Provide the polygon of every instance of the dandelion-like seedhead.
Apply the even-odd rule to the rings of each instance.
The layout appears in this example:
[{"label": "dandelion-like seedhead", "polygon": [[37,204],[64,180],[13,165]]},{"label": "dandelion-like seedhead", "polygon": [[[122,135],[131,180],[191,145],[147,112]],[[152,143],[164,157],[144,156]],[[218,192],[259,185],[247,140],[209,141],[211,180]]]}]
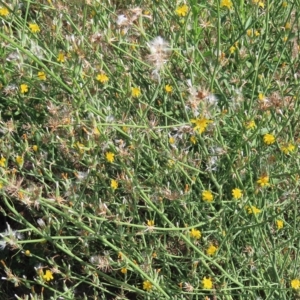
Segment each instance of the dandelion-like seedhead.
[{"label": "dandelion-like seedhead", "polygon": [[171,48],[169,47],[169,43],[162,38],[162,37],[158,36],[148,43],[147,43],[150,53],[151,54],[147,55],[147,60],[149,63],[154,68],[153,72],[159,74],[159,72],[164,66],[167,62],[171,53]]},{"label": "dandelion-like seedhead", "polygon": [[4,233],[0,233],[0,237],[2,238],[0,241],[0,247],[2,250],[7,246],[13,249],[11,250],[20,248],[19,243],[18,245],[18,240],[22,240],[24,238],[23,234],[11,229],[10,225],[7,222],[7,228]]},{"label": "dandelion-like seedhead", "polygon": [[112,262],[109,256],[107,255],[103,256],[99,255],[94,255],[90,257],[90,261],[94,266],[95,264],[96,268],[106,273],[111,272],[112,268],[111,264]]}]

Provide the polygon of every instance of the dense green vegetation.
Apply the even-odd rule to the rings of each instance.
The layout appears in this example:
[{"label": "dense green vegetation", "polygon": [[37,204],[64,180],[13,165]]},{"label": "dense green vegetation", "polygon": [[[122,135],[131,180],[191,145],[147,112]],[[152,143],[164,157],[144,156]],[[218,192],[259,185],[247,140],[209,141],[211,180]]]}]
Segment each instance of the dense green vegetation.
[{"label": "dense green vegetation", "polygon": [[13,0],[0,2],[1,38],[0,105],[0,299],[233,299],[300,299],[299,251],[299,144],[300,140],[299,47],[300,1],[242,0],[181,1]]}]

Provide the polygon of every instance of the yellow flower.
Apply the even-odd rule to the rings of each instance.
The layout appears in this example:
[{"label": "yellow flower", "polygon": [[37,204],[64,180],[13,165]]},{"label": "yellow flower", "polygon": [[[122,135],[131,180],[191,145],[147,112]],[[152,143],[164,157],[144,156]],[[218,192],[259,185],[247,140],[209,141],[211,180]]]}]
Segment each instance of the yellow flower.
[{"label": "yellow flower", "polygon": [[209,123],[212,123],[212,121],[205,118],[201,118],[199,119],[191,119],[191,123],[195,123],[197,125],[194,128],[195,132],[197,130],[200,134],[203,133],[206,129]]},{"label": "yellow flower", "polygon": [[174,137],[170,137],[169,139],[169,143],[172,144],[176,143],[175,142],[175,138]]},{"label": "yellow flower", "polygon": [[259,92],[258,98],[260,101],[264,101],[265,99],[265,98],[264,94],[260,93]]},{"label": "yellow flower", "polygon": [[95,125],[92,131],[95,136],[99,136],[100,135],[100,131],[99,130]]},{"label": "yellow flower", "polygon": [[50,270],[46,270],[46,272],[43,276],[43,278],[45,281],[49,281],[55,279],[53,278],[53,274]]},{"label": "yellow flower", "polygon": [[32,148],[33,151],[36,152],[38,151],[38,146],[37,145],[33,145]]},{"label": "yellow flower", "polygon": [[291,29],[291,23],[288,22],[285,24],[285,28],[286,30]]},{"label": "yellow flower", "polygon": [[3,7],[1,7],[0,10],[0,16],[4,17],[8,16],[10,12],[9,11],[7,8]]},{"label": "yellow flower", "polygon": [[254,206],[246,206],[246,208],[248,212],[248,214],[257,214],[261,212],[262,211]]},{"label": "yellow flower", "polygon": [[296,290],[300,289],[300,280],[298,279],[294,279],[292,280],[291,281],[291,287]]},{"label": "yellow flower", "polygon": [[236,188],[232,190],[232,195],[234,199],[240,199],[243,195],[242,191],[240,189]]},{"label": "yellow flower", "polygon": [[23,158],[21,156],[17,156],[16,158],[16,162],[19,166],[23,164]]},{"label": "yellow flower", "polygon": [[202,285],[204,289],[212,289],[213,285],[212,281],[210,277],[208,278],[204,277],[202,281]]},{"label": "yellow flower", "polygon": [[20,90],[21,94],[27,93],[29,89],[27,84],[21,84],[20,86]]},{"label": "yellow flower", "polygon": [[288,40],[288,36],[284,36],[283,39],[284,43],[285,42]]},{"label": "yellow flower", "polygon": [[118,188],[118,182],[116,180],[112,179],[111,182],[111,187],[114,191],[115,190]]},{"label": "yellow flower", "polygon": [[26,250],[25,253],[26,256],[30,256],[31,255],[30,250]]},{"label": "yellow flower", "polygon": [[270,145],[274,143],[276,139],[275,139],[274,135],[270,134],[266,134],[263,136],[263,140],[265,144]]},{"label": "yellow flower", "polygon": [[6,159],[3,157],[1,157],[0,161],[0,165],[1,167],[5,167]]},{"label": "yellow flower", "polygon": [[31,23],[29,25],[29,29],[30,29],[32,33],[36,33],[40,32],[40,28],[37,24]]},{"label": "yellow flower", "polygon": [[178,6],[175,11],[175,12],[178,16],[183,17],[187,15],[188,11],[188,7],[185,3],[184,5]]},{"label": "yellow flower", "polygon": [[253,29],[248,29],[246,32],[249,37],[251,37],[253,34]]},{"label": "yellow flower", "polygon": [[3,187],[3,184],[0,180],[0,189],[4,188]]},{"label": "yellow flower", "polygon": [[168,85],[165,86],[165,90],[167,93],[171,93],[172,91],[172,86]]},{"label": "yellow flower", "polygon": [[126,274],[127,272],[127,268],[123,267],[122,269],[121,267],[121,273]]},{"label": "yellow flower", "polygon": [[231,46],[229,50],[232,55],[235,51],[237,49],[233,46]]},{"label": "yellow flower", "polygon": [[171,159],[169,159],[167,164],[169,168],[171,168],[175,165],[175,161]]},{"label": "yellow flower", "polygon": [[60,52],[58,55],[57,60],[58,62],[63,63],[65,62],[65,56],[63,52]]},{"label": "yellow flower", "polygon": [[246,128],[246,129],[250,130],[255,128],[256,126],[255,121],[254,120],[250,120],[250,121],[245,122],[245,124],[244,124]]},{"label": "yellow flower", "polygon": [[226,8],[231,9],[233,5],[231,1],[232,0],[221,0],[220,7],[228,7]]},{"label": "yellow flower", "polygon": [[140,96],[141,95],[141,91],[140,88],[136,87],[132,87],[134,88],[131,88],[131,93],[132,97],[136,98]]},{"label": "yellow flower", "polygon": [[104,155],[106,156],[106,160],[111,163],[114,162],[114,158],[115,154],[111,152],[108,152]]},{"label": "yellow flower", "polygon": [[104,73],[101,73],[97,75],[96,80],[97,80],[102,83],[107,83],[109,80],[108,76]]},{"label": "yellow flower", "polygon": [[149,291],[151,290],[153,286],[151,282],[147,280],[143,282],[143,288],[144,290]]},{"label": "yellow flower", "polygon": [[200,239],[201,237],[201,231],[196,229],[192,228],[190,232],[190,237],[196,239]]},{"label": "yellow flower", "polygon": [[38,73],[38,78],[41,80],[46,80],[46,76],[45,72],[41,72],[43,71],[39,72]]},{"label": "yellow flower", "polygon": [[252,0],[252,3],[258,5],[260,7],[264,8],[264,3],[262,1],[256,0]]},{"label": "yellow flower", "polygon": [[287,7],[288,4],[285,0],[282,4],[282,8],[283,6],[284,8]]},{"label": "yellow flower", "polygon": [[78,141],[78,142],[75,143],[74,146],[78,151],[81,155],[82,154],[84,153],[84,144],[83,144]]},{"label": "yellow flower", "polygon": [[295,150],[295,146],[293,144],[289,143],[287,144],[283,144],[280,148],[280,150],[286,154],[290,154],[289,153],[294,151]]},{"label": "yellow flower", "polygon": [[147,220],[147,225],[153,227],[155,223],[154,224],[154,220]]},{"label": "yellow flower", "polygon": [[276,220],[276,225],[278,230],[282,229],[284,226],[284,222],[281,220]]},{"label": "yellow flower", "polygon": [[255,37],[260,36],[260,34],[258,30],[255,30],[254,35],[257,36]]},{"label": "yellow flower", "polygon": [[213,196],[212,192],[208,190],[204,190],[202,193],[202,199],[203,201],[212,202],[213,200]]},{"label": "yellow flower", "polygon": [[268,186],[269,184],[269,176],[265,175],[262,175],[257,181],[257,182],[261,187]]},{"label": "yellow flower", "polygon": [[191,136],[190,139],[191,143],[196,144],[196,137],[195,136]]},{"label": "yellow flower", "polygon": [[218,250],[217,246],[216,248],[213,244],[209,244],[211,245],[206,249],[206,254],[210,256],[213,256],[216,252]]}]

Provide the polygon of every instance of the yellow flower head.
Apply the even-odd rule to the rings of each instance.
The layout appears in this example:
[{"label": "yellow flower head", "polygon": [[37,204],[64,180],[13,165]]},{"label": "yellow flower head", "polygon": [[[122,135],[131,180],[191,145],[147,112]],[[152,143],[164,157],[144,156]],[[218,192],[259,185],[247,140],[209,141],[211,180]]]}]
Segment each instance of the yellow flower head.
[{"label": "yellow flower head", "polygon": [[259,92],[258,98],[260,101],[264,101],[266,99],[264,95],[265,94],[260,93]]},{"label": "yellow flower head", "polygon": [[231,9],[233,5],[231,0],[221,0],[220,7],[227,7],[225,8]]},{"label": "yellow flower head", "polygon": [[248,212],[248,214],[257,214],[261,212],[262,211],[254,206],[246,206],[246,208]]},{"label": "yellow flower head", "polygon": [[291,23],[289,22],[288,21],[285,25],[285,29],[287,30],[291,29]]},{"label": "yellow flower head", "polygon": [[199,132],[200,134],[204,132],[206,129],[209,123],[212,123],[212,121],[205,118],[202,118],[198,119],[191,119],[191,123],[193,123],[197,125],[194,128],[194,130]]},{"label": "yellow flower head", "polygon": [[118,182],[116,180],[112,179],[111,182],[111,187],[114,191],[115,190],[118,188]]},{"label": "yellow flower head", "polygon": [[127,272],[127,268],[123,267],[122,269],[121,267],[121,272],[122,274],[126,274]]},{"label": "yellow flower head", "polygon": [[278,230],[282,229],[284,226],[284,222],[281,220],[276,220],[276,225]]},{"label": "yellow flower head", "polygon": [[147,225],[151,227],[153,227],[155,223],[154,224],[154,220],[147,220]]},{"label": "yellow flower head", "polygon": [[1,157],[0,161],[0,165],[1,167],[5,167],[6,159],[7,158]]},{"label": "yellow flower head", "polygon": [[36,33],[40,32],[40,28],[37,24],[31,23],[29,24],[29,28],[32,33]]},{"label": "yellow flower head", "polygon": [[23,94],[27,93],[29,89],[27,84],[21,84],[20,86],[20,90],[21,94]]},{"label": "yellow flower head", "polygon": [[264,8],[264,4],[263,1],[257,0],[252,0],[252,3],[259,6],[259,7]]},{"label": "yellow flower head", "polygon": [[109,80],[108,76],[104,73],[101,73],[97,75],[96,80],[97,80],[101,83],[107,83]]},{"label": "yellow flower head", "polygon": [[294,279],[292,280],[291,281],[291,287],[296,290],[300,289],[300,280],[298,279]]},{"label": "yellow flower head", "polygon": [[218,250],[217,246],[216,248],[213,244],[209,244],[211,245],[206,249],[206,254],[209,256],[213,256],[216,252]]},{"label": "yellow flower head", "polygon": [[84,149],[84,144],[83,144],[78,141],[74,144],[74,146],[80,154],[83,154],[85,150]]},{"label": "yellow flower head", "polygon": [[263,140],[265,144],[270,145],[274,143],[275,141],[276,140],[274,135],[268,133],[263,136]]},{"label": "yellow flower head", "polygon": [[244,124],[246,128],[246,129],[250,130],[255,128],[256,126],[255,121],[254,120],[250,120],[250,121],[245,122],[245,124]]},{"label": "yellow flower head", "polygon": [[268,186],[269,184],[269,176],[265,175],[262,175],[257,181],[257,182],[261,187]]},{"label": "yellow flower head", "polygon": [[192,228],[190,232],[190,237],[194,239],[200,239],[201,237],[201,231],[196,229]]},{"label": "yellow flower head", "polygon": [[65,62],[65,56],[63,52],[60,52],[58,55],[57,60],[58,62],[63,63]]},{"label": "yellow flower head", "polygon": [[23,163],[23,158],[21,156],[17,156],[16,158],[16,162],[20,167]]},{"label": "yellow flower head", "polygon": [[143,288],[144,290],[149,291],[151,290],[153,286],[151,282],[147,280],[143,282]]},{"label": "yellow flower head", "polygon": [[114,158],[115,154],[111,152],[107,152],[105,155],[107,161],[111,163],[114,162]]},{"label": "yellow flower head", "polygon": [[32,148],[33,151],[36,152],[38,151],[38,146],[37,145],[33,145]]},{"label": "yellow flower head", "polygon": [[46,272],[43,276],[43,278],[45,281],[49,281],[55,279],[53,278],[53,274],[50,270],[46,270]]},{"label": "yellow flower head", "polygon": [[38,77],[39,79],[44,81],[45,79],[46,81],[46,76],[45,72],[41,71],[42,72],[38,72]]},{"label": "yellow flower head", "polygon": [[293,152],[295,150],[295,146],[293,144],[289,143],[281,145],[280,149],[283,153],[288,154],[291,152]]},{"label": "yellow flower head", "polygon": [[233,54],[235,52],[236,48],[233,46],[232,45],[229,49],[230,54]]},{"label": "yellow flower head", "polygon": [[202,193],[202,199],[203,201],[212,202],[213,200],[213,196],[212,192],[208,190],[204,190]]},{"label": "yellow flower head", "polygon": [[188,7],[185,3],[184,5],[178,6],[175,11],[175,12],[178,16],[183,17],[187,15],[188,11]]},{"label": "yellow flower head", "polygon": [[195,145],[197,141],[195,136],[191,136],[190,139],[191,143]]},{"label": "yellow flower head", "polygon": [[168,85],[165,86],[165,90],[167,93],[171,93],[172,91],[172,86]]},{"label": "yellow flower head", "polygon": [[141,95],[141,91],[139,87],[134,87],[132,88],[131,89],[131,93],[132,97],[136,98],[140,96]]},{"label": "yellow flower head", "polygon": [[10,12],[9,11],[8,9],[4,7],[0,7],[0,16],[4,17],[8,16]]},{"label": "yellow flower head", "polygon": [[174,137],[170,137],[169,139],[169,143],[172,144],[176,143],[175,142],[175,138]]},{"label": "yellow flower head", "polygon": [[202,285],[204,289],[212,289],[213,285],[212,280],[209,276],[209,278],[204,277],[202,281]]},{"label": "yellow flower head", "polygon": [[232,195],[234,199],[240,199],[243,195],[242,190],[238,189],[239,188],[236,188],[232,190]]}]

